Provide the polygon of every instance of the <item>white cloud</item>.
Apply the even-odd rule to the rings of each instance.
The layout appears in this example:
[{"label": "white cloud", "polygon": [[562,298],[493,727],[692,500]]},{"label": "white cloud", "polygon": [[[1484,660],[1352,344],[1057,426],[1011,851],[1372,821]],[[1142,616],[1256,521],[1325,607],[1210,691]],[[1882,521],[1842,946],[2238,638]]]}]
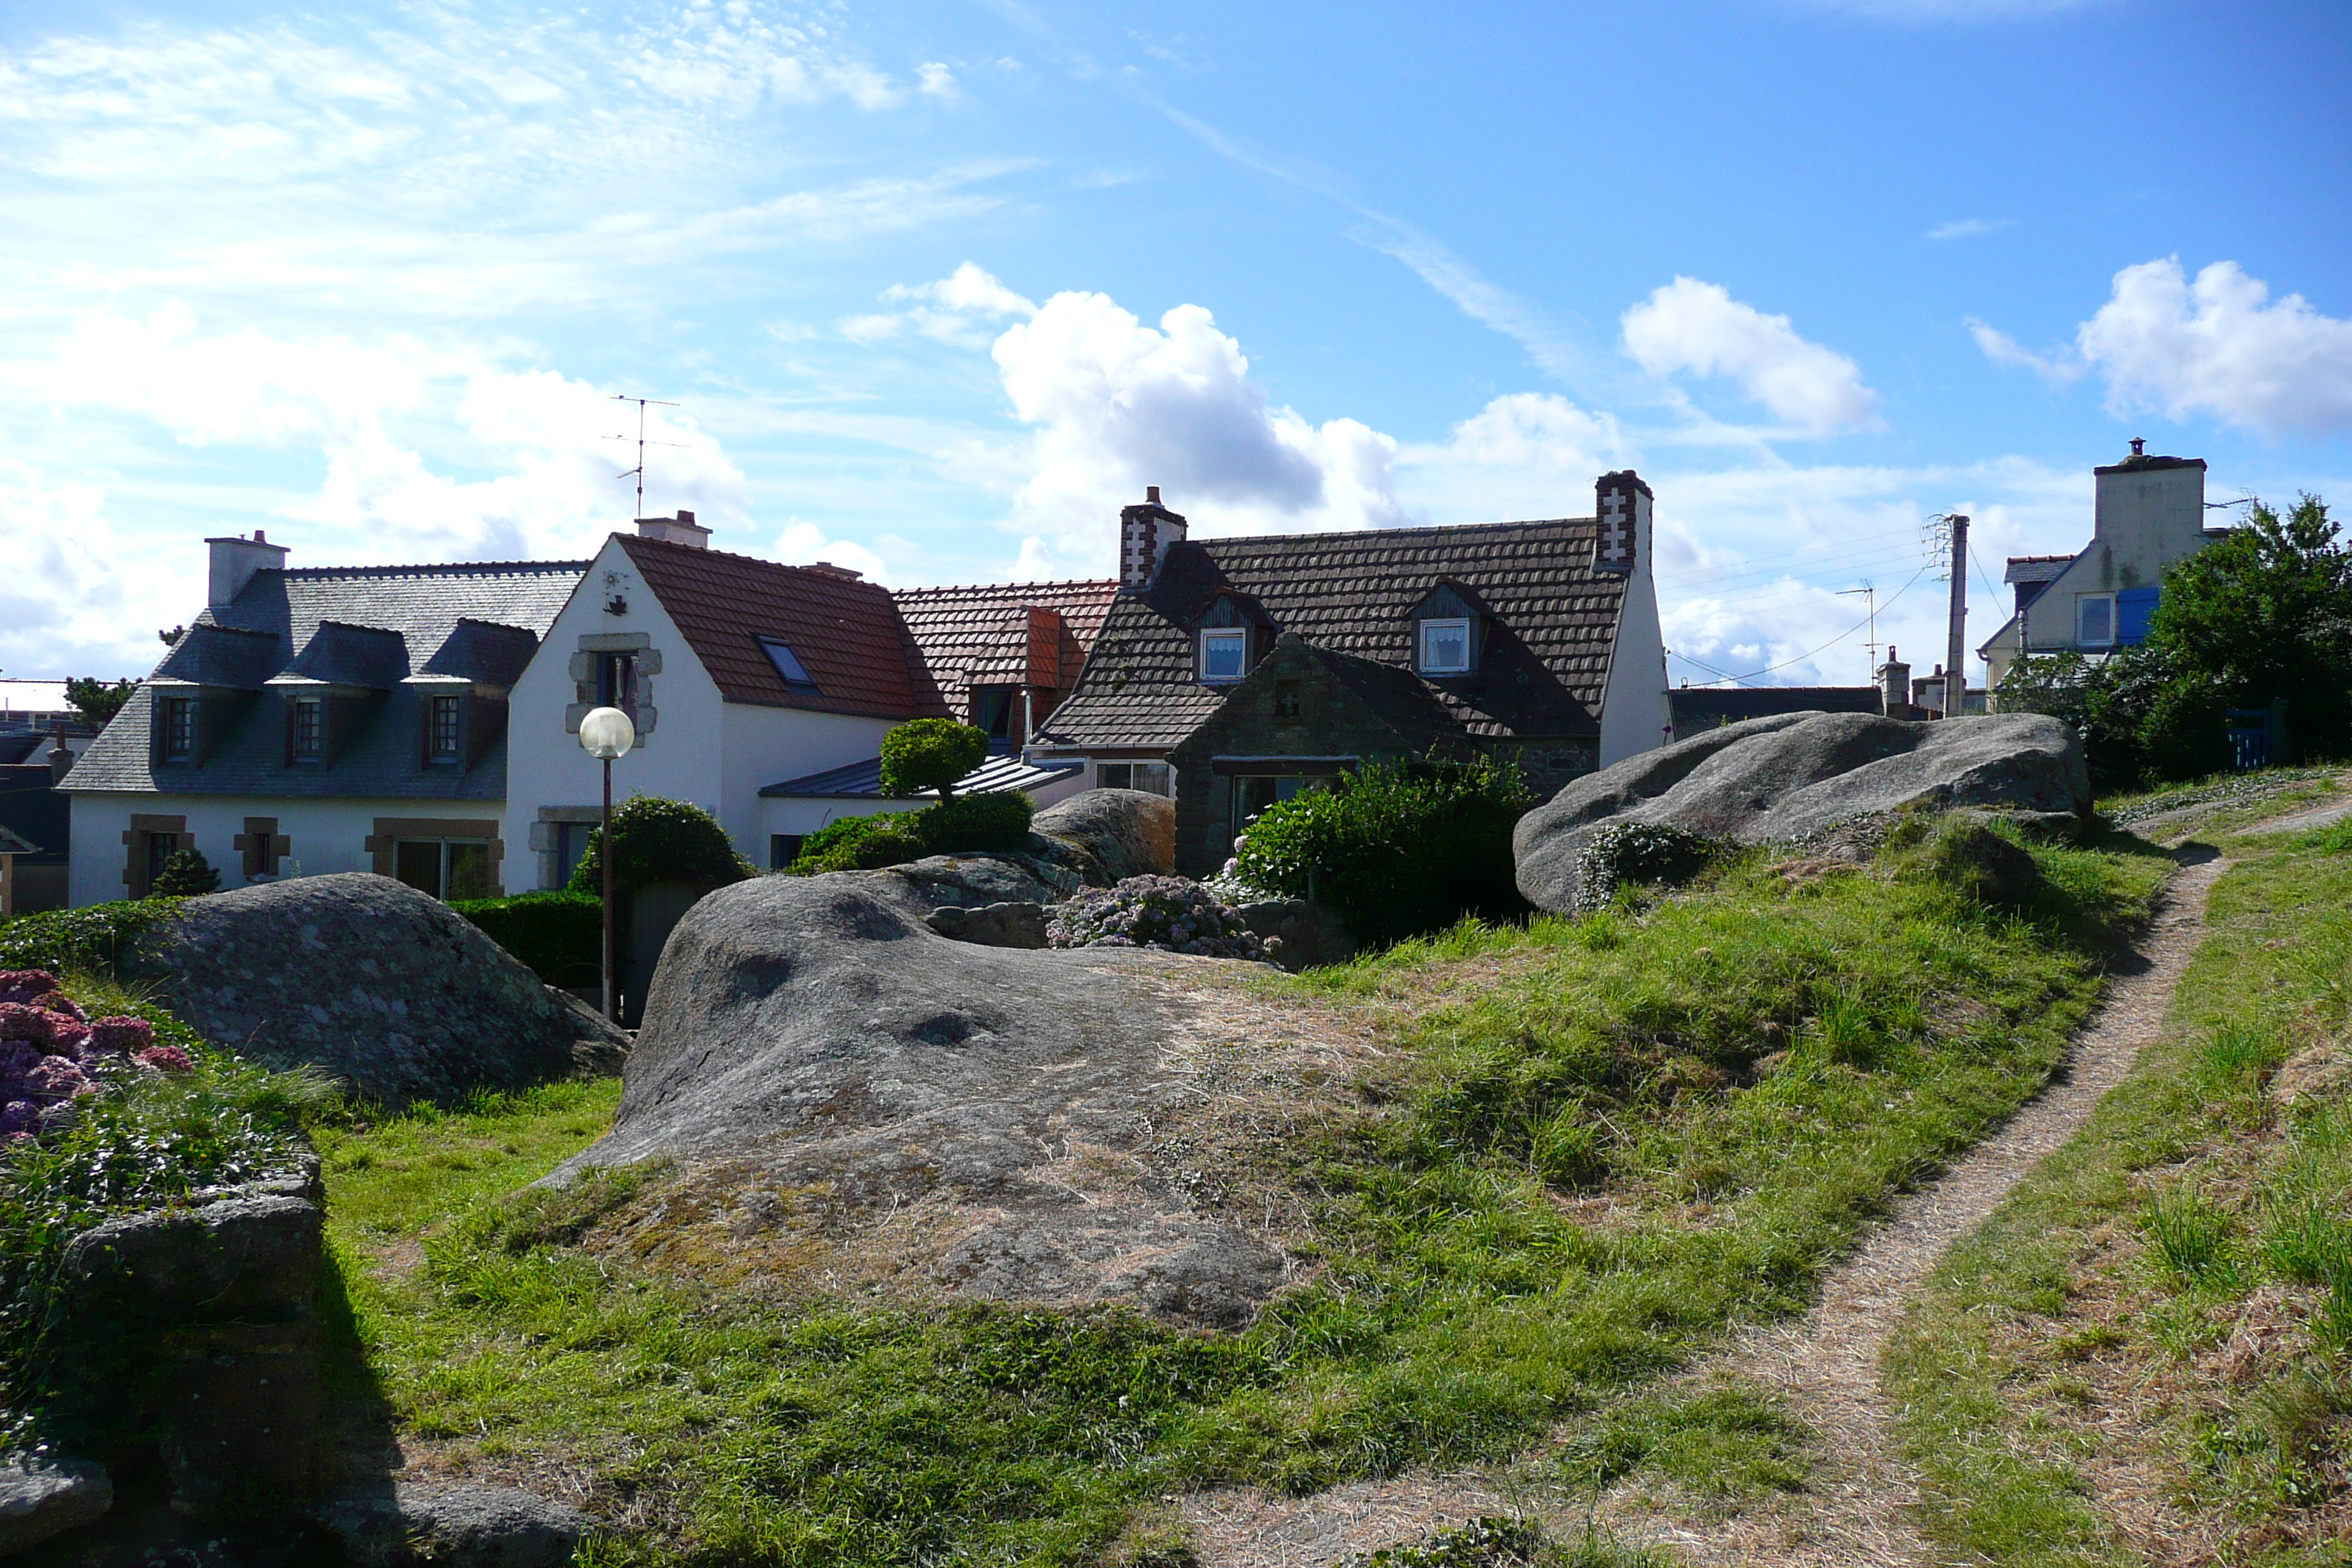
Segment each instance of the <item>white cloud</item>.
[{"label": "white cloud", "polygon": [[823,562],[854,570],[874,582],[888,579],[888,568],[882,557],[870,549],[854,542],[828,538],[824,529],[794,519],[784,527],[771,552],[780,560],[797,564]]},{"label": "white cloud", "polygon": [[2025,349],[2016,339],[1971,316],[1964,321],[1980,351],[1992,362],[2006,367],[2030,369],[2053,385],[2066,385],[2079,378],[2086,368],[2074,353],[2063,349],[2044,356]]},{"label": "white cloud", "polygon": [[1938,241],[1981,237],[2011,226],[2014,220],[2007,219],[1988,220],[1978,217],[1948,221],[1928,230],[1925,237],[1932,241]]},{"label": "white cloud", "polygon": [[1416,512],[1446,522],[1591,515],[1594,480],[1601,473],[1627,467],[1634,456],[1614,416],[1584,410],[1556,395],[1522,393],[1497,396],[1477,414],[1454,426],[1445,442],[1405,444],[1397,451],[1398,487]]},{"label": "white cloud", "polygon": [[2148,409],[2179,420],[2201,413],[2266,434],[2323,435],[2352,429],[2352,322],[2323,314],[2296,293],[2270,302],[2267,284],[2246,274],[2235,261],[2215,261],[2189,280],[2177,257],[2126,267],[2114,277],[2111,300],[2077,331],[2079,352],[2108,382],[2110,407],[2119,414]]},{"label": "white cloud", "polygon": [[0,456],[0,559],[9,563],[5,614],[0,616],[0,668],[16,675],[144,676],[163,652],[154,631],[184,621],[194,607],[184,602],[188,582],[202,583],[202,545],[193,536],[175,549],[124,538],[107,518],[105,491],[95,484],[52,481],[26,464]]},{"label": "white cloud", "polygon": [[917,67],[918,90],[921,95],[947,103],[960,102],[963,96],[951,69],[942,62],[926,62]]},{"label": "white cloud", "polygon": [[1876,400],[1853,360],[1800,336],[1786,315],[1767,315],[1732,298],[1723,287],[1679,276],[1624,313],[1622,321],[1625,349],[1644,369],[1660,377],[1680,373],[1732,377],[1748,395],[1781,418],[1817,435],[1867,426],[1874,420]]},{"label": "white cloud", "polygon": [[911,306],[901,312],[854,316],[838,324],[842,334],[856,343],[872,343],[908,331],[966,348],[986,347],[994,324],[1013,317],[1034,317],[1039,307],[1012,290],[971,261],[961,264],[949,278],[923,285],[892,285],[879,297],[886,303]]}]

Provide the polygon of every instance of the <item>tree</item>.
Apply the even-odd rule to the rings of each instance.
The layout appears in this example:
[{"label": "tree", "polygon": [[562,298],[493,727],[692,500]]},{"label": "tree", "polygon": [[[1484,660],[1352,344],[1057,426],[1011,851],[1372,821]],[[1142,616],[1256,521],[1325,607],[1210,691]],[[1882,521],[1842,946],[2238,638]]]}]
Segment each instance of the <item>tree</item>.
[{"label": "tree", "polygon": [[[714,889],[753,876],[754,868],[735,851],[724,829],[709,812],[693,804],[638,794],[614,808],[614,892],[625,903],[638,889],[656,882],[683,882]],[[593,835],[567,887],[574,892],[601,896],[604,847],[601,826]]]},{"label": "tree", "polygon": [[168,857],[153,879],[149,891],[149,897],[185,897],[212,893],[219,889],[221,877],[200,850],[192,847],[178,850]]},{"label": "tree", "polygon": [[909,721],[895,727],[885,735],[881,746],[881,788],[886,796],[905,797],[937,789],[942,803],[951,799],[953,784],[976,769],[988,755],[988,733],[975,726],[937,718]]},{"label": "tree", "polygon": [[69,678],[65,690],[68,701],[92,727],[102,729],[117,714],[138,687],[138,681],[127,679],[110,683],[94,678]]},{"label": "tree", "polygon": [[2186,691],[2173,694],[2177,704],[2200,725],[2208,714],[2285,701],[2289,733],[2306,755],[2340,756],[2352,750],[2352,561],[2321,498],[2305,493],[2284,515],[2256,500],[2244,525],[2168,570],[2161,599],[2150,624],[2149,642],[2168,656],[2179,677],[2205,689],[2194,701]]}]

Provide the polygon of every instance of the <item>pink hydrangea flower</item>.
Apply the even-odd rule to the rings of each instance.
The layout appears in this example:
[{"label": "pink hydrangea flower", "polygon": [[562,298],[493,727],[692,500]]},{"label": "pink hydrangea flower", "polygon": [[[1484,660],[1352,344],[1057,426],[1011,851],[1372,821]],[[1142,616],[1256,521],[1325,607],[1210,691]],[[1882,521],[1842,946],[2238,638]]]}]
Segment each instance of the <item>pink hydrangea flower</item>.
[{"label": "pink hydrangea flower", "polygon": [[152,1046],[136,1053],[134,1059],[143,1066],[165,1072],[181,1073],[192,1071],[195,1064],[186,1052],[178,1047],[165,1044]]},{"label": "pink hydrangea flower", "polygon": [[133,1054],[154,1045],[153,1026],[144,1019],[124,1015],[99,1018],[91,1023],[87,1049],[92,1052]]},{"label": "pink hydrangea flower", "polygon": [[0,1040],[23,1040],[43,1043],[48,1038],[52,1019],[57,1016],[39,1006],[17,1002],[0,1002]]},{"label": "pink hydrangea flower", "polygon": [[28,1004],[57,990],[58,983],[55,975],[43,970],[0,971],[0,1004]]},{"label": "pink hydrangea flower", "polygon": [[95,1090],[97,1087],[75,1064],[60,1057],[46,1057],[25,1075],[26,1085],[35,1097],[47,1100],[67,1099]]},{"label": "pink hydrangea flower", "polygon": [[54,1013],[61,1015],[78,1023],[88,1023],[88,1015],[80,1006],[61,991],[53,991],[40,997],[38,1005]]}]

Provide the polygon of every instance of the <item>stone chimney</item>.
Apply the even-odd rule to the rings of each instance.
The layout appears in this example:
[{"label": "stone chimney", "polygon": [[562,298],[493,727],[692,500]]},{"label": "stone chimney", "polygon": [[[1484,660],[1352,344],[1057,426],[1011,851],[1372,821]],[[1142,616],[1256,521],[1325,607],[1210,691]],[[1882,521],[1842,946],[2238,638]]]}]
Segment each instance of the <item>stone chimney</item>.
[{"label": "stone chimney", "polygon": [[1596,512],[1598,533],[1594,567],[1595,572],[1622,576],[1634,573],[1650,530],[1654,493],[1633,469],[1601,475],[1596,482]]},{"label": "stone chimney", "polygon": [[1161,505],[1160,486],[1147,486],[1145,502],[1122,508],[1120,529],[1120,586],[1123,591],[1142,591],[1150,586],[1171,547],[1187,537],[1187,520]]},{"label": "stone chimney", "polygon": [[53,747],[46,756],[51,775],[52,787],[61,784],[73,765],[75,756],[68,743],[65,721],[61,721],[56,726]]},{"label": "stone chimney", "polygon": [[1898,658],[1896,647],[1889,644],[1886,660],[1876,672],[1881,689],[1883,711],[1889,717],[1906,717],[1910,710],[1910,666]]},{"label": "stone chimney", "polygon": [[697,523],[693,510],[680,509],[673,518],[636,518],[635,524],[641,537],[699,549],[706,548],[710,531]]},{"label": "stone chimney", "polygon": [[206,539],[210,552],[207,607],[220,609],[231,604],[257,572],[282,568],[289,548],[268,543],[264,531],[257,529],[249,540],[242,536]]}]

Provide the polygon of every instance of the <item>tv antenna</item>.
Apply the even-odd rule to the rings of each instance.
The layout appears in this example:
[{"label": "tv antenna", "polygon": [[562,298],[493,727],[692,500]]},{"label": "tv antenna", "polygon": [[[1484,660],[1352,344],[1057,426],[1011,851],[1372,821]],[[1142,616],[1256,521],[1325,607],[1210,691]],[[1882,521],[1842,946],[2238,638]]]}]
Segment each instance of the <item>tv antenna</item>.
[{"label": "tv antenna", "polygon": [[1876,662],[1875,650],[1878,646],[1875,641],[1875,587],[1871,580],[1865,578],[1858,587],[1839,591],[1840,596],[1865,596],[1867,605],[1868,628],[1865,646],[1869,653],[1874,681],[1875,679]]},{"label": "tv antenna", "polygon": [[[649,442],[646,435],[646,410],[648,405],[679,406],[676,402],[615,395],[614,400],[633,403],[638,406],[638,429],[635,439],[637,449],[637,467],[615,476],[619,478],[635,477],[636,482],[636,518],[645,516],[645,448],[649,445],[662,447],[681,447],[686,444],[655,440]],[[622,435],[606,438],[628,442],[631,437]]]}]

